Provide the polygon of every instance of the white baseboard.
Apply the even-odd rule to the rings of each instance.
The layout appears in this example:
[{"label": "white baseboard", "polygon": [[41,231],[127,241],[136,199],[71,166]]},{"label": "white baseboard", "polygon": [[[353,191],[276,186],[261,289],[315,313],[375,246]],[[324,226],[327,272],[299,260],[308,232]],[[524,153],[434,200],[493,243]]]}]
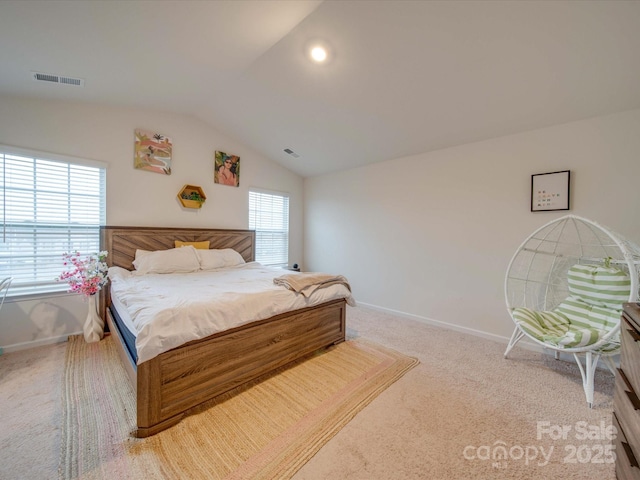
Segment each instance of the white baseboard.
[{"label": "white baseboard", "polygon": [[65,335],[40,339],[33,341],[19,343],[0,347],[0,354],[14,352],[38,347],[57,343],[66,342],[69,336],[74,335],[80,334],[83,332],[78,332]]},{"label": "white baseboard", "polygon": [[[428,324],[442,327],[447,329],[469,334],[505,344],[505,347],[508,343],[510,338],[486,332],[441,321],[421,316],[379,306],[358,301],[358,305],[371,309],[418,321]],[[542,351],[542,348],[530,343],[530,348]]]}]

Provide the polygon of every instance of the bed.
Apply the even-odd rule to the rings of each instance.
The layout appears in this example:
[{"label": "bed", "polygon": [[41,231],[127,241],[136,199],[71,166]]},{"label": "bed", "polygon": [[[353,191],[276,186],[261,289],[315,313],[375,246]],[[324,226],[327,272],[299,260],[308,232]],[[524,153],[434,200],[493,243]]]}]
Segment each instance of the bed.
[{"label": "bed", "polygon": [[[137,430],[132,434],[138,437],[148,437],[174,425],[197,406],[223,393],[323,348],[344,341],[347,298],[333,299],[314,306],[297,309],[252,322],[185,343],[141,363],[134,359],[126,343],[127,330],[118,324],[118,312],[113,308],[110,289],[108,285],[100,291],[100,312],[116,342],[122,360],[136,392],[137,414]],[[210,250],[230,248],[239,253],[246,262],[253,262],[255,257],[255,232],[250,230],[132,227],[103,226],[101,230],[101,250],[109,251],[108,266],[132,270],[137,250],[155,251],[173,249],[176,241],[189,242],[208,241]]]}]

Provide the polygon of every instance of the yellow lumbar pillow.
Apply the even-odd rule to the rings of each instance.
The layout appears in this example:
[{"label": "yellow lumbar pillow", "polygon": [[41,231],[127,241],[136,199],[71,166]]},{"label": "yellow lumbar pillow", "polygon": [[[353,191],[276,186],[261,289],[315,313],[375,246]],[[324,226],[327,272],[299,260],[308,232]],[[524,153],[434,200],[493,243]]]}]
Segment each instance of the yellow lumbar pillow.
[{"label": "yellow lumbar pillow", "polygon": [[190,242],[184,242],[176,240],[175,242],[175,246],[176,248],[186,246],[192,246],[197,249],[209,249],[210,241]]}]

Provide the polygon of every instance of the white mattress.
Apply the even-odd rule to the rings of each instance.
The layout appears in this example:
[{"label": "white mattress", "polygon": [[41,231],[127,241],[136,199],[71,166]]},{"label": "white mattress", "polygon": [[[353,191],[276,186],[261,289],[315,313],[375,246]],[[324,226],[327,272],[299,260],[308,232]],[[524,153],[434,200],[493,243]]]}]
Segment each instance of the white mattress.
[{"label": "white mattress", "polygon": [[121,323],[119,326],[125,325],[124,326],[134,337],[137,335],[137,331],[131,318],[126,307],[121,302],[117,295],[112,294],[111,299],[112,305],[118,313]]},{"label": "white mattress", "polygon": [[144,362],[164,352],[188,342],[255,321],[265,319],[278,314],[311,306],[335,299],[345,298],[349,304],[356,305],[349,290],[345,285],[334,285],[318,290],[308,298],[273,283],[273,279],[287,272],[280,268],[266,267],[254,261],[243,265],[209,271],[179,274],[155,274],[139,275],[118,267],[110,267],[109,273],[112,300],[128,328],[136,334],[137,364]]}]

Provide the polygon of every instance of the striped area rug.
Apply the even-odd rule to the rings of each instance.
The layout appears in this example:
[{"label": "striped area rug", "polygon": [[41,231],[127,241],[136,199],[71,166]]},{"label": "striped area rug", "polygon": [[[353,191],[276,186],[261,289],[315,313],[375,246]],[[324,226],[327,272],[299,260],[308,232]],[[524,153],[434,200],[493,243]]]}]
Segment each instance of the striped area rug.
[{"label": "striped area rug", "polygon": [[135,428],[135,395],[117,353],[113,339],[109,337],[98,343],[86,344],[81,336],[70,337],[65,360],[63,399],[63,425],[59,477],[66,479],[288,479],[361,410],[379,394],[417,364],[417,360],[372,343],[360,341],[347,341],[243,387],[238,388],[211,401],[197,413],[187,417],[174,427],[146,439],[133,438],[130,434]]}]

